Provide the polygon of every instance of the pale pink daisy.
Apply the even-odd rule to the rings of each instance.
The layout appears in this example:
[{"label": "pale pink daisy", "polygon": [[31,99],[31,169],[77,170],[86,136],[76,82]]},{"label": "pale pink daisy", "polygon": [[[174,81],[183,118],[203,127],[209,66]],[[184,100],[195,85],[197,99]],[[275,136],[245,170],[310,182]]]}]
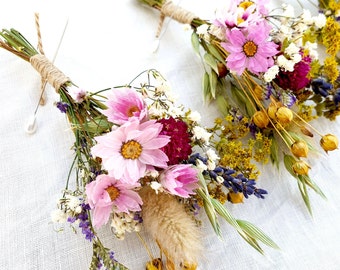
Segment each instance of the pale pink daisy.
[{"label": "pale pink daisy", "polygon": [[113,206],[115,206],[115,211],[128,213],[130,211],[141,211],[142,200],[138,193],[132,190],[140,185],[138,184],[132,185],[119,181],[114,178],[104,174],[96,176],[96,180],[91,182],[85,186],[86,193],[88,202],[90,206],[93,211],[92,220],[93,218],[93,225],[98,228],[107,223],[109,219]]},{"label": "pale pink daisy", "polygon": [[229,54],[226,60],[227,62],[227,67],[231,70],[241,75],[246,68],[252,73],[266,72],[274,63],[273,56],[278,53],[277,48],[278,47],[274,42],[268,41],[270,29],[270,26],[264,21],[256,25],[251,25],[245,30],[236,29],[236,28],[226,32],[227,41],[220,44]]},{"label": "pale pink daisy", "polygon": [[181,197],[188,198],[190,194],[195,194],[194,189],[196,189],[200,186],[198,186],[197,170],[193,168],[190,164],[180,164],[178,165],[174,165],[169,167],[160,174],[160,182],[165,190],[174,195],[177,195]]},{"label": "pale pink daisy", "polygon": [[107,116],[109,121],[115,124],[121,125],[128,121],[133,119],[137,119],[141,121],[147,117],[147,108],[145,103],[141,94],[130,88],[118,88],[120,89],[115,89],[108,95],[108,99],[106,102],[108,109],[104,110],[103,114]]},{"label": "pale pink daisy", "polygon": [[129,183],[135,183],[146,174],[147,169],[152,170],[156,167],[161,168],[167,167],[168,156],[159,148],[164,147],[169,141],[171,137],[164,135],[160,135],[163,125],[152,120],[141,123],[135,119],[134,121],[128,122],[114,130],[102,136],[95,137],[97,144],[91,148],[91,154],[102,159],[103,168],[107,170],[109,174],[116,178]]}]

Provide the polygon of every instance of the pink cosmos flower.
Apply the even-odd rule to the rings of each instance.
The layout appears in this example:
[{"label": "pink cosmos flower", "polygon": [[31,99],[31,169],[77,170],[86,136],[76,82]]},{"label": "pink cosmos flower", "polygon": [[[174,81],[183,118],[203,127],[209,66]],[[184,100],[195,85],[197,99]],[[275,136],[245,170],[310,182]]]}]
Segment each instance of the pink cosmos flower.
[{"label": "pink cosmos flower", "polygon": [[142,200],[137,192],[133,191],[132,189],[139,186],[138,184],[132,185],[119,181],[114,178],[104,174],[102,174],[97,176],[96,180],[90,183],[85,186],[88,202],[90,206],[93,211],[93,225],[98,228],[107,223],[113,206],[117,206],[116,207],[119,212],[138,211],[141,211]]},{"label": "pink cosmos flower", "polygon": [[223,29],[236,27],[240,28],[247,27],[253,24],[257,24],[265,18],[262,17],[268,13],[265,5],[268,0],[246,1],[233,0],[226,3],[225,8],[218,11],[216,15],[216,19],[213,23],[216,25],[223,28]]},{"label": "pink cosmos flower", "polygon": [[273,42],[268,41],[270,29],[270,26],[264,21],[256,25],[249,26],[246,30],[242,30],[235,28],[226,32],[227,41],[220,44],[229,54],[226,60],[227,62],[227,67],[231,70],[237,72],[240,76],[246,68],[251,72],[256,73],[268,71],[266,70],[274,64],[274,61],[272,57],[278,53],[277,48],[278,46]]},{"label": "pink cosmos flower", "polygon": [[163,187],[169,192],[174,195],[178,195],[178,196],[186,198],[191,194],[196,194],[193,190],[199,187],[198,184],[197,171],[189,164],[180,164],[176,165],[170,166],[160,174],[160,181]]},{"label": "pink cosmos flower", "polygon": [[147,108],[141,94],[130,88],[122,88],[118,89],[114,89],[108,96],[108,100],[106,102],[108,109],[102,113],[107,116],[109,121],[115,124],[121,125],[130,120],[133,119],[143,120],[147,115]]},{"label": "pink cosmos flower", "polygon": [[147,169],[154,169],[154,167],[165,168],[167,165],[168,157],[160,148],[164,147],[170,140],[169,136],[164,135],[160,135],[163,125],[152,120],[141,123],[135,119],[134,121],[128,122],[114,130],[102,136],[95,137],[97,144],[91,148],[92,155],[102,158],[103,169],[108,170],[109,174],[117,179],[132,184],[137,182],[145,173]]}]

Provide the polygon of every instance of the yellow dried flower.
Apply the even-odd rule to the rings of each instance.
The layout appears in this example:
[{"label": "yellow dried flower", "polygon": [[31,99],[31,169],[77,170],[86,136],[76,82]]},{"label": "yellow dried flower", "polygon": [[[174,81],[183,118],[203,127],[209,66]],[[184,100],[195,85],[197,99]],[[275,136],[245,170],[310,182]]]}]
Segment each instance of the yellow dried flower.
[{"label": "yellow dried flower", "polygon": [[276,113],[276,117],[278,122],[282,124],[286,124],[290,123],[293,119],[293,112],[288,108],[283,106],[283,107],[278,108],[277,112]]},{"label": "yellow dried flower", "polygon": [[302,157],[307,157],[308,151],[308,146],[306,142],[301,140],[294,142],[291,147],[291,151],[293,155],[299,158]]},{"label": "yellow dried flower", "polygon": [[257,111],[253,116],[253,118],[252,118],[255,125],[260,128],[264,128],[268,126],[269,122],[269,119],[267,115],[264,111]]},{"label": "yellow dried flower", "polygon": [[230,200],[230,202],[235,204],[238,203],[243,203],[244,196],[242,192],[235,193],[232,191],[230,191],[227,196],[229,202]]},{"label": "yellow dried flower", "polygon": [[295,174],[296,173],[298,175],[307,175],[310,168],[310,167],[305,161],[299,160],[291,166],[293,167],[292,168]]},{"label": "yellow dried flower", "polygon": [[[324,62],[324,72],[329,79],[331,83],[334,83],[339,76],[339,71],[337,67],[338,65],[336,59],[335,61],[335,57],[327,57]],[[340,36],[339,37],[340,39]],[[339,48],[340,50],[340,47]]]},{"label": "yellow dried flower", "polygon": [[260,100],[262,100],[264,96],[264,92],[261,86],[258,85],[257,84],[253,90],[256,97]]},{"label": "yellow dried flower", "polygon": [[336,55],[340,48],[340,26],[339,24],[333,17],[329,16],[326,21],[326,25],[323,28],[321,33],[322,37],[322,41],[326,48],[326,52],[332,56]]},{"label": "yellow dried flower", "polygon": [[326,134],[328,135],[325,135],[321,138],[320,143],[321,146],[326,152],[331,151],[332,151],[338,148],[338,140],[336,136],[331,134]]}]

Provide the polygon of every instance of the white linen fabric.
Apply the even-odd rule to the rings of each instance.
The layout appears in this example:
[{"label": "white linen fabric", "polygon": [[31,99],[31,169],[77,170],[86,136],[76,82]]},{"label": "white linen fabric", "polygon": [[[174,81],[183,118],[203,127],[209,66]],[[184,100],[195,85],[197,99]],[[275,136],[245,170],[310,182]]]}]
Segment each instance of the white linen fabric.
[{"label": "white linen fabric", "polygon": [[[37,133],[30,135],[25,133],[24,128],[28,118],[33,114],[39,96],[40,78],[29,64],[5,51],[0,49],[0,90],[2,103],[0,107],[1,116],[0,135],[0,269],[20,270],[65,269],[81,270],[88,268],[91,258],[91,243],[85,239],[81,233],[75,234],[67,225],[62,233],[56,231],[57,227],[51,223],[50,214],[56,207],[56,201],[61,196],[72,160],[73,135],[63,114],[59,113],[54,104],[58,99],[51,87],[46,87],[47,103],[37,111]],[[159,14],[134,0],[74,1],[8,1],[1,7],[0,28],[15,28],[36,45],[36,33],[34,25],[34,12],[39,12],[44,49],[47,56],[52,59],[64,26],[68,19],[67,30],[55,63],[59,68],[77,84],[90,92],[127,83],[143,70],[154,68],[160,71],[169,82],[178,97],[178,102],[202,113],[204,125],[210,126],[217,112],[213,105],[203,104],[201,85],[203,70],[201,62],[191,47],[190,39],[191,31],[177,22],[166,20],[157,52],[152,53]],[[254,269],[340,269],[340,244],[339,173],[340,151],[335,151],[312,160],[311,175],[327,196],[327,201],[310,192],[314,217],[309,215],[301,197],[296,182],[283,168],[278,172],[269,164],[260,168],[262,172],[258,185],[270,192],[264,201],[252,197],[243,204],[232,205],[228,202],[227,207],[234,217],[252,222],[265,232],[281,247],[280,251],[264,247],[266,256],[259,254],[244,241],[233,228],[221,219],[223,239],[218,240],[203,212],[203,241],[206,251],[198,266],[199,270]],[[144,269],[149,257],[135,234],[128,235],[124,241],[115,240],[108,226],[100,231],[104,243],[115,251],[116,258],[132,270]],[[191,10],[199,16],[208,19],[212,18],[214,11],[224,1],[182,0],[180,5]],[[332,122],[320,119],[312,123],[322,132],[340,135],[340,119]],[[154,255],[158,257],[158,249],[149,241]],[[270,5],[276,6],[282,3],[277,0]]]}]

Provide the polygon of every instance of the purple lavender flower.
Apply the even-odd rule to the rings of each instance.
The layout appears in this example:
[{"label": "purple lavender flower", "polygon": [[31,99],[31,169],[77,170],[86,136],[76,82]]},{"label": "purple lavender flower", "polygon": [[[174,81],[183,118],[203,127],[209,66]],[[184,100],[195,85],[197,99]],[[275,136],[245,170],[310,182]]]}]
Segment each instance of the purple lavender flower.
[{"label": "purple lavender flower", "polygon": [[59,101],[59,102],[56,103],[57,108],[63,113],[66,113],[69,106],[70,105],[64,102]]}]

